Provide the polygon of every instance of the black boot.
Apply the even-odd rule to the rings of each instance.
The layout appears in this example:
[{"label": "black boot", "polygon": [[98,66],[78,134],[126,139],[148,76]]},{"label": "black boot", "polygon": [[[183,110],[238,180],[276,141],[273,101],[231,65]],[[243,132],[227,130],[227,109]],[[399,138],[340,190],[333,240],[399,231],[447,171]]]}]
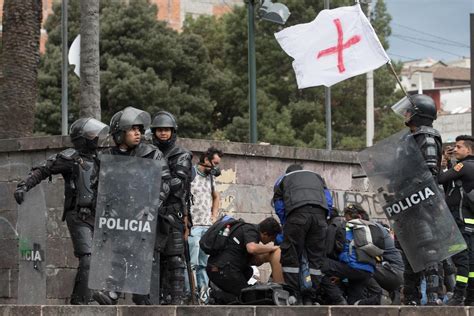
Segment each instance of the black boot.
[{"label": "black boot", "polygon": [[90,265],[90,255],[84,255],[79,258],[79,265],[77,270],[73,292],[71,296],[70,305],[88,305],[92,300],[92,291],[88,287],[88,280]]},{"label": "black boot", "polygon": [[447,301],[447,305],[450,306],[464,306],[464,302],[466,290],[465,288],[460,288],[462,289],[456,288],[454,292],[454,295]]},{"label": "black boot", "polygon": [[474,306],[474,289],[467,289],[466,296],[464,302],[464,306]]},{"label": "black boot", "polygon": [[150,298],[150,295],[146,295],[134,294],[132,296],[132,301],[137,305],[152,305]]},{"label": "black boot", "polygon": [[93,299],[101,305],[116,305],[118,301],[119,293],[114,292],[110,291],[94,291],[93,294]]}]

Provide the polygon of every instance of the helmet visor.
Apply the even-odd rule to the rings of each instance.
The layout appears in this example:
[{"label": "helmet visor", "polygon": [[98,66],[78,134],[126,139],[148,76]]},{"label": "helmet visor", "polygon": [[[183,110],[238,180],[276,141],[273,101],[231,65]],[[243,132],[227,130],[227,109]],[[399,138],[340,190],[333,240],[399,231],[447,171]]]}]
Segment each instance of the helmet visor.
[{"label": "helmet visor", "polygon": [[82,132],[82,136],[88,140],[92,140],[98,137],[103,140],[107,135],[109,131],[109,126],[93,118],[92,118],[87,121],[83,127]]},{"label": "helmet visor", "polygon": [[410,99],[406,96],[403,98],[390,108],[394,111],[394,112],[407,120],[408,120],[415,114],[415,110],[413,105]]},{"label": "helmet visor", "polygon": [[151,122],[151,118],[149,113],[132,107],[128,107],[124,110],[120,120],[119,126],[121,130],[125,131],[136,125],[142,125],[144,130],[149,128]]}]

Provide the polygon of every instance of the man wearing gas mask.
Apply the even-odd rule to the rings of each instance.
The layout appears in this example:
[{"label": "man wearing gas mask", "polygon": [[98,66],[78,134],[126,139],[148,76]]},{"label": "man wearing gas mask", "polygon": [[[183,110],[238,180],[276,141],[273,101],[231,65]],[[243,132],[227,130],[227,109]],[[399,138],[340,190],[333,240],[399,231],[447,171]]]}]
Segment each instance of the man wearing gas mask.
[{"label": "man wearing gas mask", "polygon": [[207,299],[207,286],[209,280],[206,271],[208,256],[200,249],[199,244],[200,239],[217,218],[220,202],[220,198],[219,194],[215,189],[214,178],[220,175],[220,171],[219,166],[223,152],[216,148],[210,147],[207,151],[201,154],[199,162],[194,168],[196,175],[191,184],[191,192],[193,199],[193,206],[192,211],[193,225],[189,239],[191,263],[193,268],[196,272],[196,281],[200,299],[205,302]]},{"label": "man wearing gas mask", "polygon": [[152,138],[153,144],[159,148],[163,153],[171,171],[170,190],[170,194],[160,213],[159,224],[160,230],[157,243],[161,256],[161,262],[162,296],[164,304],[182,305],[184,302],[185,261],[183,257],[185,254],[185,238],[187,238],[188,226],[188,212],[190,205],[190,184],[192,180],[192,153],[186,149],[176,144],[178,127],[175,117],[171,113],[164,111],[160,111],[154,118],[150,127],[152,134]]}]

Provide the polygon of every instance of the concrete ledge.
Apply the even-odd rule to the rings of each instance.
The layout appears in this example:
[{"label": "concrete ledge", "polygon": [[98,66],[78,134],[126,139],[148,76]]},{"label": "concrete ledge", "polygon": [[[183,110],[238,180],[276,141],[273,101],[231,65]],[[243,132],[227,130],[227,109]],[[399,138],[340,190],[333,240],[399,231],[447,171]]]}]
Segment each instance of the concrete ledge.
[{"label": "concrete ledge", "polygon": [[296,315],[301,316],[311,316],[315,315],[328,316],[336,315],[365,316],[376,316],[380,315],[393,316],[429,315],[438,316],[469,316],[472,312],[474,315],[474,308],[468,307],[421,307],[399,306],[290,306],[286,307],[266,306],[129,306],[125,305],[117,306],[81,306],[59,305],[0,305],[0,315],[7,315],[11,316],[24,315],[80,315],[97,316],[101,315],[110,316],[127,316],[132,315],[149,316],[153,315],[168,316],[223,316],[292,316]]},{"label": "concrete ledge", "polygon": [[[317,161],[339,163],[358,164],[356,152],[307,148],[271,145],[261,145],[245,143],[205,140],[201,139],[179,138],[179,143],[193,152],[201,152],[212,145],[219,148],[229,155],[233,155],[253,157],[277,157],[281,159]],[[0,139],[0,152],[10,152],[35,151],[49,149],[56,149],[58,152],[64,148],[73,146],[68,136],[44,136],[40,137],[33,137],[13,139]],[[103,144],[105,148],[113,144],[110,138]]]}]

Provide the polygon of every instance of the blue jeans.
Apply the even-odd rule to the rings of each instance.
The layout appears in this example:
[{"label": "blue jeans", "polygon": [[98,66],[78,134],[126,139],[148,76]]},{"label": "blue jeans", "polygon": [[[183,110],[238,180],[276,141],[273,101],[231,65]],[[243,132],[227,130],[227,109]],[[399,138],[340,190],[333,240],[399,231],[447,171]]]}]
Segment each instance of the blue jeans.
[{"label": "blue jeans", "polygon": [[204,233],[208,230],[209,226],[193,226],[191,230],[191,234],[188,238],[189,247],[190,251],[190,260],[193,270],[195,271],[197,287],[198,290],[202,289],[208,286],[209,280],[206,271],[207,262],[209,256],[202,251],[199,246],[199,242]]}]

